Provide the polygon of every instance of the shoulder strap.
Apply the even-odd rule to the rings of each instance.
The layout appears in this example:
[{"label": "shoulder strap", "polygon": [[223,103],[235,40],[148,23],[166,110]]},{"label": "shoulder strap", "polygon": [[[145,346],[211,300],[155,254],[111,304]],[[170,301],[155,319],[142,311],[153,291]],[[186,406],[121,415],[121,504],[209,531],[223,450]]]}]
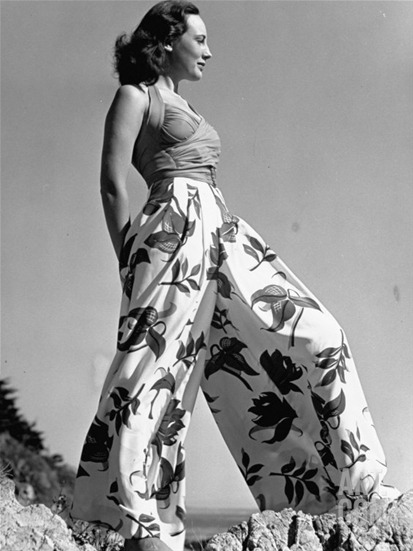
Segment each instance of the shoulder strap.
[{"label": "shoulder strap", "polygon": [[148,87],[149,103],[147,121],[147,125],[154,130],[158,130],[161,126],[163,122],[164,118],[164,114],[165,106],[159,91],[155,85],[153,85]]}]

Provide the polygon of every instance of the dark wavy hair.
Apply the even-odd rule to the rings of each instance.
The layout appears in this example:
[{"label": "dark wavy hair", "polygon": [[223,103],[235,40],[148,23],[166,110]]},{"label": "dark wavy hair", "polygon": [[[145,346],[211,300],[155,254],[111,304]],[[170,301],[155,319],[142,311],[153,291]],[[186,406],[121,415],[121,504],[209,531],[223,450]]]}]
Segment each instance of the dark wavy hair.
[{"label": "dark wavy hair", "polygon": [[137,84],[144,83],[148,85],[154,84],[162,72],[166,59],[165,45],[171,44],[187,30],[186,17],[191,14],[199,15],[199,10],[193,3],[183,0],[164,0],[153,6],[145,15],[138,26],[129,36],[125,33],[121,34],[116,41],[114,51],[114,67],[119,80],[120,84]]}]

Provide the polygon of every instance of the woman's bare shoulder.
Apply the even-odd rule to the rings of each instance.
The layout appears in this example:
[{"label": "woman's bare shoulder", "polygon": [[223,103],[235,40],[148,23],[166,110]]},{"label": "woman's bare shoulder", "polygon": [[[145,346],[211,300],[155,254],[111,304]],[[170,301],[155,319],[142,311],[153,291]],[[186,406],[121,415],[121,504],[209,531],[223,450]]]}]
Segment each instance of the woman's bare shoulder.
[{"label": "woman's bare shoulder", "polygon": [[114,103],[123,105],[125,107],[141,108],[145,108],[148,104],[148,92],[146,86],[140,85],[125,84],[120,86],[115,94]]},{"label": "woman's bare shoulder", "polygon": [[115,120],[128,122],[133,124],[141,120],[149,104],[147,88],[144,86],[126,84],[120,86],[116,92],[115,96],[109,110],[107,118],[111,121]]}]

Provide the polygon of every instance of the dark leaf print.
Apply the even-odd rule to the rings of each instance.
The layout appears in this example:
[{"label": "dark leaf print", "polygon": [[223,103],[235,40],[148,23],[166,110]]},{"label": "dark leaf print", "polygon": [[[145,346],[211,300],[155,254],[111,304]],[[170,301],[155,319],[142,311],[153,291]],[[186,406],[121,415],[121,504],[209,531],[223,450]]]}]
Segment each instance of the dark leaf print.
[{"label": "dark leaf print", "polygon": [[352,463],[353,461],[354,463],[354,455],[353,450],[350,444],[347,442],[343,440],[341,440],[341,450],[347,455],[348,455]]},{"label": "dark leaf print", "polygon": [[116,493],[118,490],[118,484],[116,480],[110,485],[110,493]]},{"label": "dark leaf print", "polygon": [[301,467],[296,470],[295,469],[294,475],[298,477],[299,476],[300,476],[305,472],[307,465],[307,461],[305,460],[301,466]]},{"label": "dark leaf print", "polygon": [[293,457],[291,457],[290,462],[282,467],[281,470],[282,473],[285,474],[290,472],[293,471],[296,465],[295,461]]},{"label": "dark leaf print", "polygon": [[326,358],[328,359],[324,359],[316,363],[316,367],[318,367],[322,369],[328,369],[332,367],[337,365],[337,360],[334,358]]},{"label": "dark leaf print", "polygon": [[248,471],[250,474],[254,474],[258,472],[262,469],[264,465],[262,464],[253,464],[248,470]]},{"label": "dark leaf print", "polygon": [[123,425],[128,426],[129,420],[131,413],[131,409],[129,408],[124,408],[121,415]]},{"label": "dark leaf print", "polygon": [[246,453],[244,449],[242,449],[242,465],[247,468],[249,464],[250,460],[249,455]]},{"label": "dark leaf print", "polygon": [[289,503],[290,503],[293,501],[294,495],[294,486],[292,481],[290,478],[286,477],[285,480],[285,486],[284,491]]},{"label": "dark leaf print", "polygon": [[186,294],[189,294],[189,289],[185,284],[181,283],[176,283],[176,288],[177,286],[178,290]]},{"label": "dark leaf print", "polygon": [[306,481],[306,487],[309,492],[316,496],[319,501],[320,499],[320,495],[319,488],[315,482],[310,481]]},{"label": "dark leaf print", "polygon": [[116,387],[115,390],[115,392],[117,392],[122,401],[128,400],[129,398],[129,394],[127,389],[122,387]]},{"label": "dark leaf print", "polygon": [[162,444],[169,446],[174,445],[177,441],[178,434],[185,426],[182,420],[186,411],[178,407],[180,404],[179,400],[172,398],[163,417],[157,433],[155,436],[153,443],[157,448],[158,454],[160,455]]},{"label": "dark leaf print", "polygon": [[228,309],[220,309],[216,306],[213,316],[212,323],[211,323],[213,327],[217,329],[221,329],[226,333],[227,333],[226,326],[228,325],[232,327],[236,330],[238,330],[237,329],[229,319],[228,316]]},{"label": "dark leaf print", "polygon": [[295,485],[295,495],[296,493],[295,504],[296,506],[300,503],[304,495],[304,487],[301,481],[298,480]]},{"label": "dark leaf print", "polygon": [[316,448],[319,454],[324,466],[327,467],[328,465],[332,465],[333,467],[337,469],[337,465],[333,454],[329,446],[321,442],[316,442]]},{"label": "dark leaf print", "polygon": [[156,332],[155,328],[150,327],[147,332],[146,341],[149,347],[155,355],[157,360],[163,353],[165,349],[166,343],[164,338],[160,334]]},{"label": "dark leaf print", "polygon": [[273,261],[277,258],[277,254],[274,252],[270,252],[266,254],[264,258],[266,261],[271,262]]},{"label": "dark leaf print", "polygon": [[210,257],[212,265],[217,268],[221,267],[224,261],[228,256],[228,255],[222,242],[220,242],[219,238],[217,233],[211,233],[212,240],[213,244],[210,249]]},{"label": "dark leaf print", "polygon": [[341,382],[345,384],[345,372],[349,370],[346,365],[346,358],[350,358],[347,347],[344,341],[344,335],[341,330],[342,344],[338,347],[329,347],[316,354],[316,357],[321,358],[315,363],[316,367],[326,370],[331,369],[332,371],[326,374],[317,386],[326,386],[335,380],[338,373]]},{"label": "dark leaf print", "polygon": [[149,416],[151,420],[153,417],[153,407],[156,400],[159,394],[162,390],[166,390],[169,393],[173,394],[175,390],[175,379],[172,374],[168,369],[164,376],[157,380],[152,386],[150,390],[155,390],[156,392],[155,396],[151,402],[151,406]]},{"label": "dark leaf print", "polygon": [[192,279],[187,279],[188,283],[193,290],[200,290],[200,288],[198,284]]},{"label": "dark leaf print", "polygon": [[178,278],[180,271],[180,261],[181,260],[177,259],[172,268],[172,282],[175,282]]},{"label": "dark leaf print", "polygon": [[311,469],[307,471],[303,474],[303,479],[306,480],[313,478],[316,474],[317,473],[317,469]]},{"label": "dark leaf print", "polygon": [[127,512],[126,517],[132,520],[140,526],[141,530],[142,537],[159,537],[160,533],[160,526],[154,522],[155,518],[150,515],[145,514],[141,513],[138,519],[131,514]]},{"label": "dark leaf print", "polygon": [[247,236],[253,248],[262,253],[263,255],[265,251],[265,245],[260,242],[259,240],[254,237],[251,237]]},{"label": "dark leaf print", "polygon": [[349,432],[349,436],[351,444],[358,452],[360,448],[358,444],[353,433],[351,431],[347,431]]},{"label": "dark leaf print", "polygon": [[340,351],[341,347],[334,348],[332,347],[328,347],[321,352],[317,354],[316,353],[316,357],[323,358],[329,358],[333,357]]},{"label": "dark leaf print", "polygon": [[262,479],[262,477],[257,475],[251,476],[253,477],[248,478],[247,483],[248,486],[252,486],[258,481]]},{"label": "dark leaf print", "polygon": [[113,501],[116,505],[120,505],[120,502],[118,498],[114,496],[106,496],[106,499],[110,501]]},{"label": "dark leaf print", "polygon": [[316,386],[326,386],[330,384],[336,379],[336,374],[338,373],[334,370],[332,370],[328,372]]},{"label": "dark leaf print", "polygon": [[200,265],[193,266],[194,267],[189,275],[186,275],[188,271],[188,261],[185,257],[185,260],[181,263],[179,259],[177,259],[172,268],[172,281],[164,281],[159,284],[164,285],[175,285],[178,290],[188,295],[190,294],[190,289],[196,290],[200,290],[199,284],[191,277],[197,274],[200,270]]},{"label": "dark leaf print", "polygon": [[212,405],[219,397],[220,396],[212,397],[206,392],[204,390],[203,393],[205,397],[211,412],[214,414],[220,413],[221,410],[214,408]]},{"label": "dark leaf print", "polygon": [[143,208],[143,213],[148,216],[154,214],[161,206],[161,205],[170,201],[172,197],[173,193],[173,188],[171,184],[166,186],[162,185],[157,186],[152,186],[150,198]]},{"label": "dark leaf print", "polygon": [[204,333],[202,331],[195,342],[191,332],[189,335],[188,340],[186,346],[181,341],[176,357],[177,359],[174,365],[181,361],[189,368],[195,361],[201,349],[206,348],[205,339]]},{"label": "dark leaf print", "polygon": [[318,469],[311,469],[307,470],[307,459],[302,463],[300,467],[294,470],[296,463],[293,457],[291,457],[290,462],[281,467],[281,473],[271,472],[269,476],[284,476],[285,480],[285,488],[284,490],[289,503],[293,501],[295,493],[295,507],[302,501],[304,495],[305,489],[316,496],[317,500],[320,500],[319,493],[319,489],[316,483],[310,479],[317,475]]},{"label": "dark leaf print", "polygon": [[76,476],[76,478],[83,477],[81,476],[85,476],[89,477],[91,475],[80,465],[79,464],[78,470]]},{"label": "dark leaf print", "polygon": [[186,512],[183,508],[178,505],[177,504],[175,511],[176,516],[182,521],[184,521],[186,517]]},{"label": "dark leaf print", "polygon": [[363,462],[367,459],[365,454],[359,452],[361,451],[365,452],[369,450],[369,448],[363,444],[361,444],[356,440],[361,438],[360,431],[357,425],[356,436],[351,430],[346,430],[349,435],[349,442],[341,439],[341,449],[349,458],[352,464],[346,466],[350,467],[357,462]]},{"label": "dark leaf print", "polygon": [[242,456],[242,464],[244,469],[240,468],[241,472],[246,480],[248,486],[252,486],[258,481],[262,479],[262,476],[258,476],[257,473],[262,469],[264,465],[260,464],[255,464],[250,466],[250,458],[247,452],[243,449],[241,450]]},{"label": "dark leaf print", "polygon": [[143,248],[140,248],[132,255],[131,260],[131,268],[134,269],[138,264],[145,263],[151,263],[150,258],[147,250]]},{"label": "dark leaf print", "polygon": [[194,266],[191,271],[190,276],[194,276],[198,274],[199,273],[201,269],[201,265],[199,264],[198,264]]},{"label": "dark leaf print", "polygon": [[134,235],[126,241],[123,245],[121,251],[119,263],[119,267],[122,268],[127,266],[128,265],[128,261],[136,235]]},{"label": "dark leaf print", "polygon": [[301,307],[311,308],[319,310],[321,310],[319,306],[316,301],[311,298],[307,297],[302,297],[291,295],[291,293],[289,293],[289,297],[294,304]]},{"label": "dark leaf print", "polygon": [[345,408],[346,401],[345,396],[342,389],[340,393],[336,398],[331,401],[326,403],[324,407],[323,413],[325,419],[338,416],[342,414]]}]

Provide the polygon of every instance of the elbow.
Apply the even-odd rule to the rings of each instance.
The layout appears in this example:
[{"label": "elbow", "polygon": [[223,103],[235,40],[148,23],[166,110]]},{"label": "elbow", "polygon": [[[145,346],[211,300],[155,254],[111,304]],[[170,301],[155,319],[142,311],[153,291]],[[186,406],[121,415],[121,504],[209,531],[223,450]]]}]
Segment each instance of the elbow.
[{"label": "elbow", "polygon": [[101,178],[100,185],[100,193],[103,201],[112,201],[115,199],[124,197],[127,195],[126,190],[126,184],[122,182],[122,183],[114,179],[106,178]]}]

